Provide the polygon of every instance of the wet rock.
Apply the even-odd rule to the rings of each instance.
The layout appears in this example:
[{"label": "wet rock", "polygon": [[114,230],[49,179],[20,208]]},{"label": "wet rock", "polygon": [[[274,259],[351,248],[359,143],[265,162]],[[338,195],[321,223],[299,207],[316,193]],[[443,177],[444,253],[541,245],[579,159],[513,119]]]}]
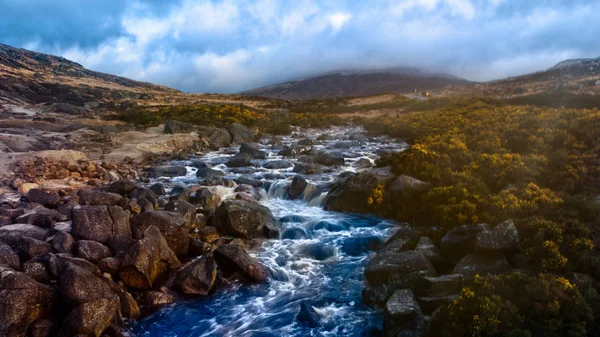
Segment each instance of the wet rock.
[{"label": "wet rock", "polygon": [[151,211],[155,210],[155,204],[148,200],[148,199],[145,198],[140,200],[139,199],[138,203],[141,209],[141,212]]},{"label": "wet rock", "polygon": [[206,187],[202,187],[194,193],[194,194],[191,198],[191,202],[210,212],[214,212],[221,202],[220,196]]},{"label": "wet rock", "polygon": [[40,240],[45,240],[48,236],[48,230],[32,225],[28,224],[14,224],[10,225],[7,225],[0,227],[0,239],[4,239],[5,243],[10,243],[6,240],[11,240],[11,238],[23,236],[29,237]]},{"label": "wet rock", "polygon": [[236,237],[251,239],[252,238],[276,238],[279,234],[279,224],[267,207],[257,204],[240,200],[227,200],[218,207],[213,220],[213,224],[222,235],[230,235]]},{"label": "wet rock", "polygon": [[227,244],[219,247],[214,251],[214,258],[218,266],[223,273],[225,277],[241,278],[243,280],[251,282],[264,282],[267,278],[265,271],[258,261],[248,255],[244,248],[238,245],[232,244]]},{"label": "wet rock", "polygon": [[269,161],[264,164],[263,165],[264,168],[269,169],[284,169],[289,168],[294,166],[293,162],[282,160],[277,160],[275,161]]},{"label": "wet rock", "polygon": [[251,166],[251,162],[252,158],[249,154],[245,153],[238,153],[227,161],[225,165],[229,167],[244,167]]},{"label": "wet rock", "polygon": [[147,291],[143,293],[140,296],[137,301],[139,305],[147,307],[154,308],[167,305],[174,303],[174,297],[169,294],[163,292],[155,291]]},{"label": "wet rock", "polygon": [[243,143],[240,147],[239,153],[242,153],[250,155],[252,159],[265,159],[267,158],[267,154],[266,152],[262,150],[260,145],[256,143]]},{"label": "wet rock", "polygon": [[216,228],[212,226],[209,226],[201,228],[198,231],[198,235],[202,241],[209,243],[211,243],[219,239],[221,237],[220,236]]},{"label": "wet rock", "polygon": [[322,326],[320,317],[312,306],[305,302],[301,302],[299,312],[296,318],[300,322],[312,328],[316,328],[317,327]]},{"label": "wet rock", "polygon": [[158,196],[165,195],[166,193],[166,191],[163,184],[159,183],[155,183],[148,188]]},{"label": "wet rock", "polygon": [[312,139],[308,138],[305,138],[297,142],[298,145],[305,146],[311,146],[315,143],[314,142]]},{"label": "wet rock", "polygon": [[361,158],[356,162],[356,166],[359,168],[368,168],[373,166],[373,165],[369,159],[365,158]]},{"label": "wet rock", "polygon": [[341,154],[337,153],[326,152],[322,152],[315,155],[300,157],[298,160],[303,162],[319,164],[325,166],[339,166],[344,165],[345,160]]},{"label": "wet rock", "polygon": [[105,329],[109,327],[111,322],[117,313],[118,311],[118,300],[101,299],[81,304],[73,309],[64,320],[61,330],[61,335],[66,336],[84,335],[89,336],[100,337]]},{"label": "wet rock", "polygon": [[34,203],[38,203],[50,208],[58,206],[61,200],[60,196],[55,192],[51,192],[47,191],[37,188],[32,188],[27,194],[27,198],[30,202]]},{"label": "wet rock", "polygon": [[180,263],[175,254],[169,247],[157,226],[152,226],[144,231],[143,238],[134,244],[123,258],[119,271],[119,277],[127,285],[133,288],[145,290],[151,288],[157,278],[169,270],[173,270],[179,267]]},{"label": "wet rock", "polygon": [[280,223],[296,222],[300,223],[308,221],[308,219],[298,215],[287,215],[279,219]]},{"label": "wet rock", "polygon": [[375,251],[379,249],[383,244],[382,240],[376,236],[365,236],[363,237],[352,237],[344,239],[342,246],[342,251],[347,254],[351,256],[358,256],[366,252],[371,251]]},{"label": "wet rock", "polygon": [[246,177],[236,177],[234,181],[239,185],[249,185],[255,188],[258,188],[263,187],[264,184],[263,181]]},{"label": "wet rock", "polygon": [[324,261],[334,256],[335,255],[335,251],[334,247],[325,245],[320,243],[314,243],[316,244],[311,244],[301,247],[298,252],[301,256],[305,256],[319,261]]},{"label": "wet rock", "polygon": [[223,171],[218,170],[210,168],[198,168],[197,173],[196,171],[196,176],[201,179],[213,178],[217,178],[222,177],[225,175]]},{"label": "wet rock", "polygon": [[56,300],[56,292],[52,287],[40,283],[23,273],[17,272],[9,268],[0,266],[0,308],[0,331],[3,336],[12,337],[25,336],[31,324],[40,318],[49,314]]},{"label": "wet rock", "polygon": [[173,200],[168,202],[165,206],[165,211],[175,212],[180,214],[186,218],[191,219],[192,222],[195,216],[196,212],[196,206],[184,200]]},{"label": "wet rock", "polygon": [[403,289],[395,292],[387,302],[385,307],[383,327],[383,336],[387,337],[406,336],[421,336],[425,328],[425,322],[423,314],[413,292],[409,289]]},{"label": "wet rock", "polygon": [[194,126],[193,124],[172,120],[167,120],[164,127],[164,133],[168,134],[185,133],[189,133],[193,131],[194,130]]},{"label": "wet rock", "polygon": [[14,252],[10,246],[1,241],[0,242],[0,266],[5,266],[16,270],[20,270],[20,261],[18,255]]},{"label": "wet rock", "polygon": [[298,175],[294,177],[290,186],[288,189],[288,195],[290,199],[296,199],[300,197],[301,196],[308,185],[308,182],[302,177]]},{"label": "wet rock", "polygon": [[231,134],[232,142],[236,144],[240,144],[253,141],[255,136],[254,131],[238,123],[234,123],[229,126],[229,133]]},{"label": "wet rock", "polygon": [[177,184],[172,188],[170,193],[169,200],[181,200],[188,201],[190,196],[190,191],[186,186],[179,184]]},{"label": "wet rock", "polygon": [[89,271],[82,268],[71,263],[67,262],[63,273],[60,277],[59,284],[60,293],[62,299],[68,301],[70,304],[75,305],[92,301],[103,299],[115,300],[117,297],[105,281]]},{"label": "wet rock", "polygon": [[181,214],[175,212],[159,211],[147,211],[133,217],[131,221],[131,227],[133,231],[133,235],[135,239],[140,239],[144,237],[144,231],[150,227],[154,226],[158,228],[170,248],[176,255],[181,256],[186,255],[189,249],[189,224]]},{"label": "wet rock", "polygon": [[282,232],[281,237],[281,239],[290,239],[294,240],[305,239],[309,239],[310,235],[303,228],[297,227],[288,227]]},{"label": "wet rock", "polygon": [[81,240],[75,243],[74,248],[75,256],[81,258],[85,259],[93,263],[97,263],[101,260],[108,257],[112,256],[111,250],[106,246],[98,242],[87,240]]},{"label": "wet rock", "polygon": [[518,251],[520,248],[520,238],[519,233],[513,221],[512,220],[508,220],[491,229],[485,230],[477,233],[476,238],[475,247],[478,252],[502,252],[509,253]]},{"label": "wet rock", "polygon": [[129,195],[131,193],[138,187],[136,182],[131,180],[123,179],[114,182],[110,184],[107,190],[109,192],[116,193],[125,196]]},{"label": "wet rock", "polygon": [[150,178],[168,177],[172,177],[185,176],[187,173],[187,169],[183,166],[157,166],[152,168],[147,172]]},{"label": "wet rock", "polygon": [[191,239],[190,242],[190,246],[189,255],[192,256],[200,256],[206,254],[210,252],[212,248],[211,244],[197,239]]},{"label": "wet rock", "polygon": [[454,269],[453,274],[460,274],[466,277],[471,278],[476,275],[485,276],[490,275],[503,274],[512,271],[512,267],[504,256],[499,254],[485,255],[470,254],[460,260]]},{"label": "wet rock", "polygon": [[115,193],[98,191],[92,190],[82,190],[84,189],[78,191],[79,201],[80,205],[103,206],[111,206],[118,205],[122,207],[126,207],[126,201],[124,197],[119,194]]},{"label": "wet rock", "polygon": [[205,296],[209,294],[212,289],[215,282],[217,271],[217,265],[212,256],[205,256],[197,259],[189,264],[178,273],[174,283],[175,287],[184,294],[200,296]]},{"label": "wet rock", "polygon": [[317,174],[321,174],[326,172],[328,170],[322,165],[310,163],[295,162],[294,165],[293,172],[300,174],[310,175]]},{"label": "wet rock", "polygon": [[103,279],[108,285],[113,293],[117,295],[119,299],[121,312],[125,318],[132,319],[137,319],[140,315],[140,309],[136,301],[133,296],[120,286],[107,278]]},{"label": "wet rock", "polygon": [[139,187],[130,193],[130,198],[140,201],[144,200],[142,199],[146,199],[149,201],[153,204],[156,209],[157,205],[157,201],[158,197],[153,191],[148,188],[144,187]]},{"label": "wet rock", "polygon": [[440,247],[443,255],[457,259],[462,257],[475,251],[476,247],[476,238],[477,234],[489,228],[486,224],[480,224],[476,225],[467,225],[454,227],[442,238]]},{"label": "wet rock", "polygon": [[349,140],[356,141],[364,142],[368,140],[366,136],[362,134],[358,133],[353,133],[355,134],[351,134],[348,138]]}]

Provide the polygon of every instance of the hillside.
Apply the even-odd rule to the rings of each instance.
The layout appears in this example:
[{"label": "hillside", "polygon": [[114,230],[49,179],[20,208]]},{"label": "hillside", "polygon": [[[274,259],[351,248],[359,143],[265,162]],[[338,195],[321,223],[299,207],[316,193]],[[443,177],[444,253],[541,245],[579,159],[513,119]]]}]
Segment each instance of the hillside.
[{"label": "hillside", "polygon": [[358,71],[337,71],[315,76],[246,91],[241,94],[279,99],[294,100],[301,100],[340,97],[365,96],[375,95],[386,92],[403,93],[436,89],[457,85],[462,85],[468,83],[466,80],[445,74],[430,73],[410,68],[397,68],[373,71],[368,70]]}]

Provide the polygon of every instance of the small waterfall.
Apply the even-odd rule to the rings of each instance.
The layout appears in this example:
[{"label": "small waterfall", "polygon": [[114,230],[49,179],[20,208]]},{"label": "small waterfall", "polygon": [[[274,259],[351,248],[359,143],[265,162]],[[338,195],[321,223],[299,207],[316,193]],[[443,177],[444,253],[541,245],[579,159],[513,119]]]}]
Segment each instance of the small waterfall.
[{"label": "small waterfall", "polygon": [[290,186],[290,182],[287,180],[278,180],[274,182],[273,182],[270,187],[267,194],[269,198],[274,199],[272,198],[285,199],[287,195],[288,187]]},{"label": "small waterfall", "polygon": [[325,205],[326,199],[327,201],[328,192],[322,192],[321,194],[316,197],[312,199],[308,202],[309,206],[319,207],[323,208]]}]

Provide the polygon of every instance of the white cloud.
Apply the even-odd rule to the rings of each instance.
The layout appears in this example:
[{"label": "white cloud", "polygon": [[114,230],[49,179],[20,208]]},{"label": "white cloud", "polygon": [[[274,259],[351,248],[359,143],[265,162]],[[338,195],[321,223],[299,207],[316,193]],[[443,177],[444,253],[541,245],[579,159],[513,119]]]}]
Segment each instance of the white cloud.
[{"label": "white cloud", "polygon": [[338,31],[352,18],[352,14],[339,12],[329,16],[329,22],[334,32]]}]

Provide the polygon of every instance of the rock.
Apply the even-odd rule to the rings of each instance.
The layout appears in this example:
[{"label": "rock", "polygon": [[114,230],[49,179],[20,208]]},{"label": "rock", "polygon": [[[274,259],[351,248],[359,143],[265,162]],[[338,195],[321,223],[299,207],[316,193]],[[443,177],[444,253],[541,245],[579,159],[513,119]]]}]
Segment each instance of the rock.
[{"label": "rock", "polygon": [[39,185],[34,183],[23,183],[18,186],[18,191],[21,195],[26,196],[31,189],[38,189],[39,187]]},{"label": "rock", "polygon": [[23,265],[23,272],[30,277],[38,282],[47,284],[50,283],[50,279],[49,274],[44,264],[40,262],[36,262],[32,260]]},{"label": "rock", "polygon": [[144,199],[146,199],[150,201],[154,206],[156,209],[158,196],[151,190],[147,188],[143,187],[139,187],[130,193],[130,198],[140,201]]},{"label": "rock", "polygon": [[333,246],[326,245],[319,243],[314,243],[316,244],[311,244],[303,246],[299,249],[298,254],[318,261],[324,261],[334,256],[335,254],[335,250]]},{"label": "rock", "polygon": [[256,143],[242,143],[240,147],[239,153],[244,153],[249,155],[254,159],[265,159],[267,158],[267,154],[266,152],[262,150],[260,145]]},{"label": "rock", "polygon": [[343,240],[342,247],[342,251],[347,254],[351,256],[358,256],[366,252],[371,251],[375,251],[379,249],[383,244],[382,240],[376,236],[362,236],[360,237],[350,237]]},{"label": "rock", "polygon": [[61,335],[66,336],[84,335],[89,336],[100,337],[103,331],[108,327],[118,311],[118,300],[101,299],[100,300],[92,301],[81,304],[73,309],[64,320],[61,331]]},{"label": "rock", "polygon": [[246,281],[255,282],[264,282],[266,279],[266,275],[265,271],[258,261],[249,256],[242,246],[232,244],[228,244],[218,247],[214,252],[214,258],[219,268],[223,273],[225,277],[232,277],[236,276]]},{"label": "rock", "polygon": [[193,124],[172,120],[167,120],[164,127],[164,133],[168,134],[185,133],[189,133],[193,131],[194,130],[194,126]]},{"label": "rock", "polygon": [[282,232],[281,237],[281,239],[290,239],[295,240],[302,239],[306,239],[310,238],[309,234],[303,228],[297,227],[293,227],[289,226]]},{"label": "rock", "polygon": [[112,275],[116,275],[120,266],[120,261],[117,259],[113,257],[107,257],[102,259],[96,264],[101,271],[106,272]]},{"label": "rock", "polygon": [[229,167],[244,167],[251,166],[251,162],[252,158],[249,154],[245,153],[239,153],[237,154],[231,158],[229,160],[225,165]]},{"label": "rock", "polygon": [[201,208],[210,212],[214,212],[221,202],[221,198],[217,193],[213,193],[210,189],[206,187],[202,187],[194,193],[194,194],[191,198],[191,202],[201,207]]},{"label": "rock", "polygon": [[220,148],[229,146],[232,142],[232,138],[230,134],[227,130],[219,128],[201,126],[196,128],[196,130],[200,136],[207,139],[212,150],[219,150]]},{"label": "rock", "polygon": [[369,159],[365,158],[361,158],[356,162],[356,166],[359,168],[368,168],[373,166],[372,162]]},{"label": "rock", "polygon": [[13,247],[17,247],[18,252],[22,259],[26,261],[44,255],[54,252],[53,246],[48,243],[49,242],[38,240],[30,237],[23,236],[14,238],[14,241],[10,242]]},{"label": "rock", "polygon": [[368,282],[372,286],[376,286],[385,285],[393,289],[412,288],[417,284],[422,276],[436,276],[436,271],[428,259],[420,253],[415,251],[404,251],[400,252],[392,250],[388,246],[376,254],[367,265],[365,269],[365,276]]},{"label": "rock", "polygon": [[288,189],[288,195],[290,199],[296,199],[300,197],[308,185],[308,182],[302,177],[298,175],[294,177],[290,186]]},{"label": "rock", "polygon": [[197,259],[189,264],[177,274],[174,284],[175,287],[184,294],[188,295],[207,296],[213,287],[216,278],[217,270],[217,266],[215,261],[212,256],[205,256]]},{"label": "rock", "polygon": [[437,297],[458,294],[461,292],[463,284],[463,276],[459,274],[449,274],[436,277],[423,277],[418,285],[417,293],[422,296]]},{"label": "rock", "polygon": [[190,191],[188,187],[179,183],[172,188],[169,196],[169,200],[181,200],[188,201],[190,196]]},{"label": "rock", "polygon": [[119,277],[124,283],[130,287],[143,290],[151,288],[157,278],[169,270],[173,270],[179,267],[180,263],[175,254],[169,247],[157,226],[152,226],[144,231],[143,238],[134,244],[123,258],[119,271]]},{"label": "rock", "polygon": [[95,241],[103,243],[108,243],[109,239],[112,234],[113,223],[109,212],[107,206],[78,206],[73,211],[72,234],[78,238]]},{"label": "rock", "polygon": [[0,242],[0,266],[5,266],[16,270],[20,270],[20,261],[18,255],[14,252],[10,246],[1,241]]},{"label": "rock", "polygon": [[236,237],[251,239],[254,238],[276,238],[279,234],[279,224],[267,207],[257,204],[240,200],[225,200],[218,208],[214,216],[213,223],[221,235],[230,235]]},{"label": "rock", "polygon": [[452,303],[461,296],[458,294],[454,294],[452,295],[432,297],[418,297],[418,301],[422,310],[424,314],[430,316],[438,309],[446,306]]},{"label": "rock", "polygon": [[166,195],[166,191],[163,184],[159,183],[155,183],[148,188],[158,196],[165,195]]},{"label": "rock", "polygon": [[110,214],[112,222],[112,230],[110,238],[108,243],[110,248],[115,252],[126,250],[129,246],[132,239],[132,231],[130,223],[130,213],[118,206],[109,206],[108,210]]},{"label": "rock", "polygon": [[454,269],[453,274],[460,274],[466,277],[472,278],[476,275],[485,276],[492,274],[503,274],[512,271],[512,267],[511,266],[503,255],[480,255],[470,254],[460,260]]},{"label": "rock", "polygon": [[56,323],[50,318],[46,317],[42,317],[31,324],[29,328],[30,334],[31,337],[50,337],[56,328]]},{"label": "rock", "polygon": [[75,305],[92,301],[103,299],[115,300],[117,297],[105,281],[87,270],[68,262],[67,261],[64,271],[60,277],[59,282],[59,287],[62,300],[67,300],[70,304]]},{"label": "rock", "polygon": [[187,173],[187,169],[183,166],[157,166],[152,168],[147,172],[150,178],[168,177],[172,177],[185,176]]},{"label": "rock", "polygon": [[362,134],[358,133],[353,133],[355,134],[351,134],[348,139],[353,141],[357,141],[364,142],[368,140],[366,136]]},{"label": "rock", "polygon": [[11,244],[7,241],[12,238],[17,237],[24,236],[40,240],[45,240],[48,236],[48,230],[32,225],[28,224],[13,224],[11,225],[7,225],[0,227],[0,240],[4,239],[5,242]]},{"label": "rock", "polygon": [[338,153],[322,152],[312,156],[302,157],[298,159],[301,161],[310,163],[314,163],[326,166],[339,166],[344,165],[345,161],[343,156]]},{"label": "rock", "polygon": [[127,196],[132,192],[138,187],[136,182],[131,180],[123,179],[111,183],[106,191],[119,194],[125,196]]},{"label": "rock", "polygon": [[476,240],[477,234],[489,228],[486,224],[479,224],[477,225],[467,225],[455,227],[448,231],[444,237],[442,238],[440,247],[443,255],[456,259],[459,259],[475,251],[476,247]]},{"label": "rock", "polygon": [[284,169],[289,168],[294,166],[293,162],[282,160],[277,160],[275,161],[269,161],[264,164],[263,165],[264,168],[269,169]]},{"label": "rock", "polygon": [[433,262],[434,261],[440,260],[441,258],[438,248],[435,246],[430,238],[425,236],[420,238],[415,248],[415,251],[418,251]]},{"label": "rock", "polygon": [[165,206],[165,211],[179,213],[187,219],[191,219],[192,222],[195,218],[196,210],[196,206],[184,200],[173,200],[168,202]]},{"label": "rock", "polygon": [[254,131],[238,123],[234,123],[229,126],[229,132],[232,138],[232,143],[239,144],[250,142],[254,141]]},{"label": "rock", "polygon": [[335,186],[329,192],[325,208],[327,210],[342,212],[361,213],[365,214],[372,213],[372,208],[367,202],[368,198],[372,196],[372,192],[379,184],[386,186],[392,177],[381,178],[370,171],[363,171],[346,178],[339,179]]},{"label": "rock", "polygon": [[206,254],[210,252],[212,248],[211,244],[197,239],[191,239],[190,242],[190,246],[189,255],[192,256],[200,256]]},{"label": "rock", "polygon": [[119,299],[121,312],[123,316],[129,319],[137,319],[140,315],[140,309],[137,303],[131,294],[117,284],[110,280],[105,278],[104,280],[109,286],[113,292],[117,295]]},{"label": "rock", "polygon": [[75,256],[85,259],[93,263],[97,263],[101,260],[108,257],[112,256],[111,250],[104,245],[98,242],[86,240],[81,240],[76,242],[74,246]]},{"label": "rock", "polygon": [[60,196],[56,192],[52,192],[46,191],[38,188],[34,188],[29,190],[27,194],[27,198],[30,202],[34,203],[38,203],[50,208],[58,206],[61,200]]},{"label": "rock", "polygon": [[28,329],[32,323],[50,313],[56,301],[57,296],[55,290],[51,287],[38,282],[23,273],[17,272],[9,268],[0,266],[0,333],[4,336],[11,337],[26,336]]},{"label": "rock", "polygon": [[138,303],[143,306],[154,308],[157,307],[167,305],[174,303],[174,297],[169,294],[161,292],[155,291],[147,291],[142,294],[138,299]]},{"label": "rock", "polygon": [[322,165],[310,163],[295,162],[293,172],[300,174],[310,175],[317,174],[321,174],[326,172],[328,170]]},{"label": "rock", "polygon": [[197,173],[196,171],[196,176],[201,179],[213,178],[217,178],[222,177],[225,175],[223,171],[218,170],[210,168],[198,168]]},{"label": "rock", "polygon": [[425,328],[425,322],[423,314],[413,292],[409,289],[396,290],[387,302],[385,307],[383,327],[383,336],[387,337],[406,336],[421,336]]},{"label": "rock", "polygon": [[208,243],[212,243],[220,238],[220,236],[216,228],[212,226],[208,226],[206,227],[201,228],[198,230],[198,234],[201,240]]},{"label": "rock", "polygon": [[133,237],[140,240],[144,235],[144,231],[152,226],[156,226],[160,231],[171,250],[178,256],[182,256],[187,255],[189,248],[189,233],[190,227],[188,223],[181,214],[175,212],[159,211],[147,211],[134,216],[131,221],[131,227],[133,231]]},{"label": "rock", "polygon": [[73,257],[69,254],[48,254],[50,255],[39,257],[41,258],[36,259],[42,261],[47,264],[48,270],[52,278],[56,278],[59,279],[64,273],[67,267],[72,265],[83,269],[95,275],[101,275],[101,271],[95,265],[88,261],[84,259]]},{"label": "rock", "polygon": [[102,206],[111,206],[118,205],[122,207],[126,207],[126,201],[124,197],[117,193],[105,192],[90,190],[85,190],[83,189],[78,191],[79,201],[81,205]]},{"label": "rock", "polygon": [[298,145],[305,146],[311,146],[315,143],[314,142],[312,139],[308,138],[305,138],[297,142]]},{"label": "rock", "polygon": [[322,326],[320,317],[312,306],[305,302],[300,302],[300,309],[298,314],[296,318],[300,322],[312,328],[316,328],[317,327]]},{"label": "rock", "polygon": [[400,175],[393,180],[393,182],[387,186],[386,190],[392,193],[394,197],[398,196],[408,191],[423,190],[429,187],[429,184],[420,180],[404,175]]},{"label": "rock", "polygon": [[475,246],[477,252],[499,252],[510,253],[518,251],[520,248],[520,238],[519,233],[513,221],[512,220],[508,220],[491,229],[485,230],[478,233],[477,232]]}]

